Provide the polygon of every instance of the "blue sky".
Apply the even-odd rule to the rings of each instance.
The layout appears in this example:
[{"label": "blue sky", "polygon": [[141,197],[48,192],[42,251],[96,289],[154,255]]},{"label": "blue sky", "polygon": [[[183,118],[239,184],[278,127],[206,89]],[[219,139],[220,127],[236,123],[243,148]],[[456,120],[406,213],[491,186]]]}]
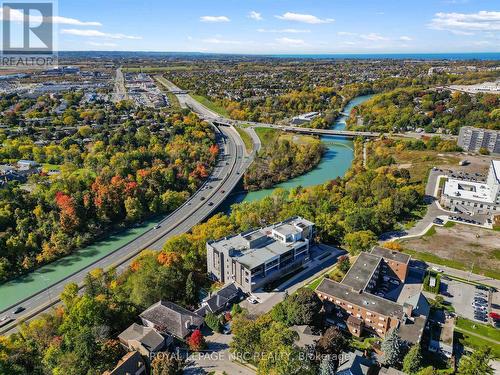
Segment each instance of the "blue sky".
[{"label": "blue sky", "polygon": [[188,51],[242,53],[368,53],[415,52],[449,52],[500,51],[500,0],[276,0],[146,0],[142,1],[120,0],[58,0],[58,44],[60,50],[125,50],[158,51]]}]

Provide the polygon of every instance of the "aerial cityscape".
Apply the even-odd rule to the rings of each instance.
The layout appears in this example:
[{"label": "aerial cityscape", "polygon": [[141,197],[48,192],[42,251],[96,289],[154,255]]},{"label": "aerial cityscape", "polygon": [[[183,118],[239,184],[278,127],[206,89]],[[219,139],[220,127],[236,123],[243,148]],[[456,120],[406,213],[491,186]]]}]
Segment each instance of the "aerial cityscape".
[{"label": "aerial cityscape", "polygon": [[273,0],[164,2],[40,1],[28,3],[15,0],[2,3],[0,82],[0,375],[196,375],[493,375],[500,374],[500,2],[496,0],[425,0],[418,2]]}]

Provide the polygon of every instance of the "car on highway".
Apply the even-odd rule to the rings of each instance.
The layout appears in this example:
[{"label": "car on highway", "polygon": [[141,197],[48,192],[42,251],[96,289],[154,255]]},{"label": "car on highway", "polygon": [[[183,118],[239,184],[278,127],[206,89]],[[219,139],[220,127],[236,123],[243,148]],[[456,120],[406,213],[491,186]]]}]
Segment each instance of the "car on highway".
[{"label": "car on highway", "polygon": [[221,190],[221,194],[224,194],[225,192],[225,190]]},{"label": "car on highway", "polygon": [[24,311],[26,309],[22,306],[19,306],[14,310],[13,311],[14,314],[18,314]]},{"label": "car on highway", "polygon": [[156,224],[153,228],[154,230],[155,228],[155,230],[160,228],[162,226],[160,224]]},{"label": "car on highway", "polygon": [[200,199],[202,201],[204,201],[206,198],[202,196]]},{"label": "car on highway", "polygon": [[213,206],[215,204],[213,202],[209,202],[208,204],[209,206]]},{"label": "car on highway", "polygon": [[437,267],[432,267],[431,269],[436,272],[440,273],[444,272],[441,268]]}]

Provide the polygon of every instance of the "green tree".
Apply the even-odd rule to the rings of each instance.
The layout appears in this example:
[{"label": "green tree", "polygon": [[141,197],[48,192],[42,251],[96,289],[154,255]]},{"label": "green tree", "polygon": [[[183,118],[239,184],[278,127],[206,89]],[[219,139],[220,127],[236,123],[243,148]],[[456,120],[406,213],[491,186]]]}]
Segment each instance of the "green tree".
[{"label": "green tree", "polygon": [[474,351],[472,354],[464,356],[460,359],[457,375],[494,375],[495,371],[491,366],[490,363],[494,358],[490,347],[485,347]]},{"label": "green tree", "polygon": [[414,344],[404,358],[403,363],[403,371],[409,375],[413,375],[417,374],[422,367],[422,359],[421,349],[419,344]]},{"label": "green tree", "polygon": [[195,304],[197,301],[197,291],[196,284],[194,280],[194,276],[193,272],[190,272],[187,277],[186,281],[185,296],[186,303],[189,305]]},{"label": "green tree", "polygon": [[212,329],[212,331],[217,333],[221,332],[222,325],[221,324],[219,317],[211,312],[207,312],[207,313],[205,317],[205,322],[210,329]]},{"label": "green tree", "polygon": [[173,353],[165,352],[159,352],[155,357],[151,363],[151,371],[152,375],[182,375],[184,371],[183,370],[186,364],[184,359],[180,356]]},{"label": "green tree", "polygon": [[381,345],[381,349],[383,353],[383,361],[384,365],[391,367],[399,367],[403,358],[404,354],[404,343],[398,335],[396,329],[394,329],[389,332],[384,340]]},{"label": "green tree", "polygon": [[333,355],[338,356],[349,347],[349,341],[343,333],[336,326],[332,326],[327,329],[317,342],[315,349],[318,354],[323,355]]},{"label": "green tree", "polygon": [[349,233],[344,237],[344,241],[348,248],[351,254],[356,255],[363,251],[367,251],[371,249],[377,242],[377,237],[371,230],[367,230],[360,231]]}]

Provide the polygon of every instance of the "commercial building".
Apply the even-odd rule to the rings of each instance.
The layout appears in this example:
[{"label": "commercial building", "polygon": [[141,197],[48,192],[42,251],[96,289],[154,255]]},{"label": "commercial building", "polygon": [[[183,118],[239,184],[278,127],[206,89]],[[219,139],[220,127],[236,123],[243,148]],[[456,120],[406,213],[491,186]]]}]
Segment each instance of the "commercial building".
[{"label": "commercial building", "polygon": [[406,341],[412,343],[419,342],[429,313],[429,305],[424,296],[419,292],[401,304],[375,294],[382,280],[391,280],[395,283],[405,283],[408,273],[410,256],[402,253],[379,247],[375,247],[371,253],[361,253],[341,282],[336,282],[325,278],[316,289],[317,294],[323,302],[326,315],[327,323],[334,324],[348,330],[355,336],[361,336],[365,330],[383,337],[391,330],[398,329],[399,335]]},{"label": "commercial building", "polygon": [[467,181],[451,178],[446,181],[441,198],[441,204],[445,207],[456,212],[471,214],[485,214],[487,215],[500,213],[500,160],[492,160],[490,164],[489,172],[485,183],[479,182]]},{"label": "commercial building", "polygon": [[268,283],[277,279],[299,268],[310,260],[310,246],[314,232],[314,223],[300,217],[294,217],[282,222],[255,230],[252,230],[214,241],[207,242],[207,268],[209,276],[213,279],[225,284],[234,283],[244,292],[249,293],[263,287]]},{"label": "commercial building", "polygon": [[320,115],[319,112],[310,112],[292,118],[291,123],[293,125],[302,125],[302,124],[311,122],[314,119]]},{"label": "commercial building", "polygon": [[496,153],[500,154],[500,131],[470,127],[461,127],[459,134],[458,144],[464,151],[468,151],[477,152],[482,148],[486,149],[492,153]]}]

